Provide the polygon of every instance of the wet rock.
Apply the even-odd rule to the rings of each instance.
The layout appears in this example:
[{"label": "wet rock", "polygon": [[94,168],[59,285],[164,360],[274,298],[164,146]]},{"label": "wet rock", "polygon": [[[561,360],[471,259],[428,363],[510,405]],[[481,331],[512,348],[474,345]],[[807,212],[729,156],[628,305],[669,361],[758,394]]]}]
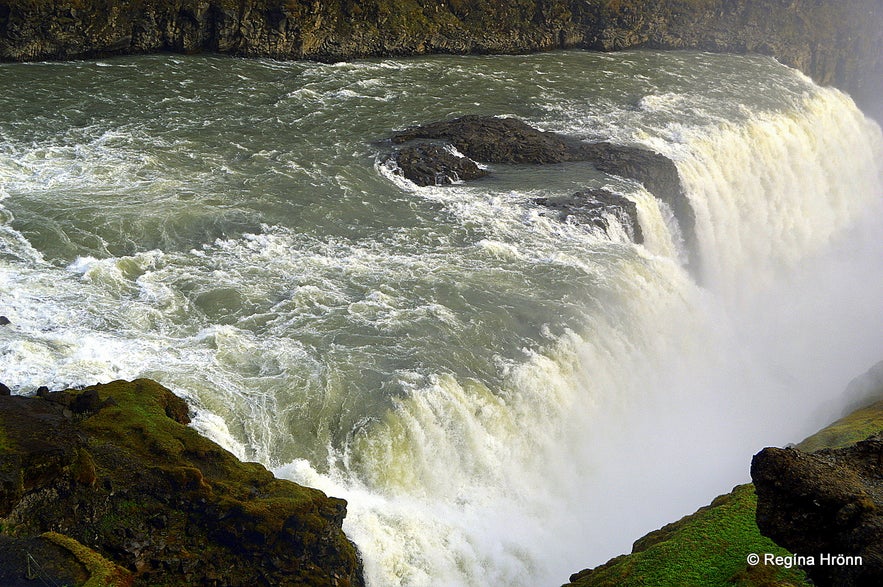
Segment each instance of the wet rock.
[{"label": "wet rock", "polygon": [[[590,163],[602,172],[641,182],[645,188],[671,208],[683,234],[691,259],[686,260],[688,265],[698,267],[698,245],[695,229],[695,214],[685,194],[674,162],[665,156],[642,147],[629,145],[617,145],[607,142],[590,143],[557,133],[538,130],[518,119],[471,115],[414,127],[395,133],[390,140],[395,144],[407,144],[420,140],[443,141],[473,160],[483,163],[506,164],[555,164],[581,161]],[[581,215],[608,230],[602,212],[584,209]],[[624,217],[637,218],[631,211],[634,204],[619,202],[614,205]],[[578,207],[578,201],[549,200],[551,206]],[[628,224],[636,228],[632,235],[636,243],[643,240],[638,223],[630,220]],[[427,167],[432,170],[442,164],[437,163]],[[610,196],[603,196],[607,201],[611,203]]]},{"label": "wet rock", "polygon": [[[767,448],[753,457],[751,473],[758,497],[756,521],[762,533],[795,554],[811,558],[811,564],[801,565],[813,582],[820,586],[874,586],[883,584],[883,434],[845,448],[807,453],[794,449]],[[830,556],[851,558],[829,560]]]},{"label": "wet rock", "polygon": [[668,157],[638,146],[615,145],[608,142],[589,143],[557,133],[540,131],[518,119],[469,115],[458,118],[422,125],[395,133],[390,140],[397,145],[420,139],[444,141],[469,158],[482,163],[511,164],[552,164],[581,161],[590,162],[600,170],[610,174],[640,181],[656,196],[667,202],[675,208],[676,215],[680,212],[688,229],[692,229],[694,222],[692,211],[683,193],[676,166]]},{"label": "wet rock", "polygon": [[54,530],[65,547],[101,554],[133,576],[135,585],[363,585],[359,555],[340,529],[346,512],[346,502],[275,477],[258,463],[243,463],[181,422],[188,421],[187,403],[151,380],[96,385],[81,391],[45,392],[44,397],[0,396],[0,539],[14,531],[16,537],[37,537]]},{"label": "wet rock", "polygon": [[11,394],[11,389],[7,386],[1,382],[0,383],[0,396],[10,396]]},{"label": "wet rock", "polygon": [[444,140],[468,157],[484,163],[509,163],[546,164],[586,160],[583,150],[584,145],[580,141],[554,133],[537,130],[518,119],[471,115],[415,127],[393,134],[392,142],[399,144],[418,139]]},{"label": "wet rock", "polygon": [[395,162],[398,172],[403,176],[419,186],[448,185],[463,180],[471,180],[486,176],[487,171],[478,166],[473,160],[457,154],[450,149],[434,144],[423,143],[403,148],[388,156],[386,160]]},{"label": "wet rock", "polygon": [[0,315],[0,326],[3,326],[11,324],[11,321],[5,316]]},{"label": "wet rock", "polygon": [[637,214],[637,207],[634,202],[623,196],[601,189],[592,189],[578,192],[570,196],[555,198],[539,198],[532,200],[537,204],[558,212],[558,218],[563,221],[594,225],[609,233],[610,227],[609,217],[613,216],[626,230],[631,240],[637,244],[643,243],[643,235]]}]

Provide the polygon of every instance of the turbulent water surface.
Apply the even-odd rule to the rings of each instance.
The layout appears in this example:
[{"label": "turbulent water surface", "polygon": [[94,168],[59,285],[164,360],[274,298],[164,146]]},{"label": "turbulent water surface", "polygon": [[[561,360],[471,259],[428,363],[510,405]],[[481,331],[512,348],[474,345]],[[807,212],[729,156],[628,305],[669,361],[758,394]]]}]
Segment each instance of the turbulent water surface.
[{"label": "turbulent water surface", "polygon": [[[453,57],[367,61],[333,65],[175,56],[0,66],[0,310],[13,324],[0,328],[0,380],[22,393],[141,376],[154,378],[187,397],[197,409],[196,426],[241,456],[350,501],[345,529],[362,550],[369,585],[557,585],[575,571],[629,549],[634,537],[680,516],[746,479],[750,455],[762,446],[794,441],[837,414],[837,390],[883,356],[883,264],[879,248],[883,138],[849,98],[767,58],[683,53],[630,52],[612,55],[560,52],[533,56]],[[468,113],[516,116],[540,128],[589,139],[648,146],[674,159],[696,214],[701,266],[685,270],[683,239],[670,211],[637,184],[578,163],[549,166],[493,166],[491,179],[456,186],[417,188],[380,162],[391,130]],[[602,186],[636,200],[646,242],[636,247],[620,229],[606,234],[549,217],[532,199]]]}]

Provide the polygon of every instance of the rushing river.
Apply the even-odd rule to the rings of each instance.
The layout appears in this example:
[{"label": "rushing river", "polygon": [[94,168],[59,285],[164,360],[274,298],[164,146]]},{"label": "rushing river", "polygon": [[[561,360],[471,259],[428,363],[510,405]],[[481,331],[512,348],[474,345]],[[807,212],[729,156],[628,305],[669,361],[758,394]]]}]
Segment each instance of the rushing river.
[{"label": "rushing river", "polygon": [[[12,321],[0,330],[0,380],[21,393],[143,376],[154,378],[189,399],[198,413],[194,425],[241,457],[350,501],[345,529],[362,551],[370,586],[559,585],[573,572],[628,550],[632,540],[745,481],[751,454],[765,445],[795,441],[838,415],[838,394],[850,379],[883,357],[883,258],[881,254],[882,134],[840,91],[818,88],[803,75],[768,58],[685,53],[626,52],[613,55],[559,52],[532,56],[438,57],[329,65],[166,55],[83,62],[0,65],[0,312]],[[549,166],[492,166],[492,178],[455,186],[417,188],[380,162],[392,130],[469,113],[520,117],[532,125],[589,140],[644,145],[674,159],[694,210],[701,266],[686,270],[683,240],[671,212],[635,182],[599,173],[584,162]],[[602,186],[637,201],[646,243],[634,246],[622,231],[599,232],[560,222],[531,200]]]}]

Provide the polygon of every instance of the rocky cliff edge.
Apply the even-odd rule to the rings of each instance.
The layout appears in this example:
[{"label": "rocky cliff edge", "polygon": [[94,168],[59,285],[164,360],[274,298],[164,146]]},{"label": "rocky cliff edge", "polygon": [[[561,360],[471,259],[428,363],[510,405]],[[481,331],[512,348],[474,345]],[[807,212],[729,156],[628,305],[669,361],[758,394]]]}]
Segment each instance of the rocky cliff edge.
[{"label": "rocky cliff edge", "polygon": [[353,587],[364,585],[357,550],[341,531],[347,503],[318,491],[277,479],[260,464],[242,462],[186,425],[189,420],[185,402],[152,380],[138,380],[131,382],[119,381],[75,391],[43,392],[38,397],[0,396],[0,581],[9,586],[37,577],[60,584],[94,585],[211,586],[299,585]]}]

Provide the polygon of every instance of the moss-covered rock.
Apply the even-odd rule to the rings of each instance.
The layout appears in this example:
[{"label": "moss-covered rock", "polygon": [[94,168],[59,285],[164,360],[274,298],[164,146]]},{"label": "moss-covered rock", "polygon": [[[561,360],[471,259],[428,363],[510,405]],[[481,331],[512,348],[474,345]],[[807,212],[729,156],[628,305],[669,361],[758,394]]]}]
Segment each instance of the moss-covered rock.
[{"label": "moss-covered rock", "polygon": [[45,394],[41,397],[0,397],[0,425],[5,441],[0,456],[0,534],[13,537],[44,536],[72,551],[92,575],[115,576],[113,569],[100,564],[103,558],[131,573],[136,585],[362,585],[359,555],[340,529],[347,508],[344,501],[275,477],[260,464],[243,462],[187,426],[187,405],[168,390],[147,379],[130,382],[120,381],[81,390]]},{"label": "moss-covered rock", "polygon": [[754,456],[751,466],[751,475],[758,497],[756,521],[762,533],[801,557],[801,564],[815,585],[822,587],[869,587],[883,584],[883,470],[883,435],[878,435],[844,448],[807,453],[794,448],[766,448]]},{"label": "moss-covered rock", "polygon": [[883,401],[878,401],[872,405],[859,409],[840,419],[796,445],[799,450],[806,452],[814,452],[825,449],[835,449],[847,447],[883,431]]}]

